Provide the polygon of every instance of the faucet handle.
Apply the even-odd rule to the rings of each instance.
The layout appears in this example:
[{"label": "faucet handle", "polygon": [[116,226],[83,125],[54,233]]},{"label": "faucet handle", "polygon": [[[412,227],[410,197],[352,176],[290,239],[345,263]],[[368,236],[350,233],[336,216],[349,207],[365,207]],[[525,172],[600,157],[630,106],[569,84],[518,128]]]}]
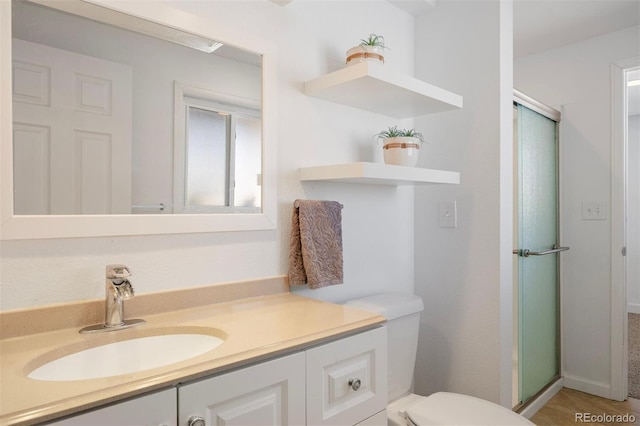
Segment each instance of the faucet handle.
[{"label": "faucet handle", "polygon": [[106,279],[122,279],[130,277],[132,274],[128,267],[124,265],[120,264],[111,264],[106,266]]},{"label": "faucet handle", "polygon": [[113,287],[118,297],[124,300],[132,298],[136,294],[133,286],[129,280],[125,278],[119,283],[113,282]]}]

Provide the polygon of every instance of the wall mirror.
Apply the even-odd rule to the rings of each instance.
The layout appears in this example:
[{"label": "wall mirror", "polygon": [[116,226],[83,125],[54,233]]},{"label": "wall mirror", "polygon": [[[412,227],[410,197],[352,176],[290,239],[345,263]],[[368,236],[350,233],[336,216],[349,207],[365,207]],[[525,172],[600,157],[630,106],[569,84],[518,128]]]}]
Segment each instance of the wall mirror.
[{"label": "wall mirror", "polygon": [[119,2],[111,0],[20,0],[2,3],[2,74],[12,75],[11,81],[2,80],[2,239],[43,238],[274,229],[276,204],[273,147],[273,73],[274,49],[270,44],[171,7],[147,2]]}]

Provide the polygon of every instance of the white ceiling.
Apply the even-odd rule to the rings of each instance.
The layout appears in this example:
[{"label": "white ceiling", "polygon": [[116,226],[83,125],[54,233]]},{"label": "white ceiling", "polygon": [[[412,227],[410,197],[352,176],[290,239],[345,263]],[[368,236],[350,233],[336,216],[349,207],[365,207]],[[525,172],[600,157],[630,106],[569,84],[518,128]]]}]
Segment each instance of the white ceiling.
[{"label": "white ceiling", "polygon": [[515,58],[587,39],[640,24],[640,0],[514,0],[514,54]]}]

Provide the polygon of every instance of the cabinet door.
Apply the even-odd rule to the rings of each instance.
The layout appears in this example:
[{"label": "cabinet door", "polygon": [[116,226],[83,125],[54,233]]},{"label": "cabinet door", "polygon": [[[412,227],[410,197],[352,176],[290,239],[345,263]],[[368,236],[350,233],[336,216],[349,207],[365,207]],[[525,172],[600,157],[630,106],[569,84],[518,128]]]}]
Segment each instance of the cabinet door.
[{"label": "cabinet door", "polygon": [[387,404],[387,344],[386,327],[382,327],[314,348],[307,351],[307,425],[353,425],[364,420],[385,409]]},{"label": "cabinet door", "polygon": [[203,417],[206,425],[245,426],[287,425],[296,426],[305,424],[305,353],[297,353],[183,386],[178,387],[179,407],[178,425],[187,426],[191,417]]},{"label": "cabinet door", "polygon": [[48,425],[67,426],[74,425],[83,426],[175,426],[177,417],[177,393],[176,388],[166,390],[140,397],[88,412],[51,423]]}]

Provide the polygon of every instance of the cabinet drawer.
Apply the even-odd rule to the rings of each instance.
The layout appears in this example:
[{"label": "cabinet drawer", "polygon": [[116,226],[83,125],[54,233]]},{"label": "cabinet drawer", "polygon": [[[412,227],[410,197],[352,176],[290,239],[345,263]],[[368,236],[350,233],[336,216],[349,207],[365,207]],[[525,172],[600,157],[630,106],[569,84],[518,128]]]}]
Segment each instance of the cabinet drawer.
[{"label": "cabinet drawer", "polygon": [[382,327],[311,349],[307,351],[307,425],[353,425],[385,409],[387,402],[387,368],[386,327]]}]

